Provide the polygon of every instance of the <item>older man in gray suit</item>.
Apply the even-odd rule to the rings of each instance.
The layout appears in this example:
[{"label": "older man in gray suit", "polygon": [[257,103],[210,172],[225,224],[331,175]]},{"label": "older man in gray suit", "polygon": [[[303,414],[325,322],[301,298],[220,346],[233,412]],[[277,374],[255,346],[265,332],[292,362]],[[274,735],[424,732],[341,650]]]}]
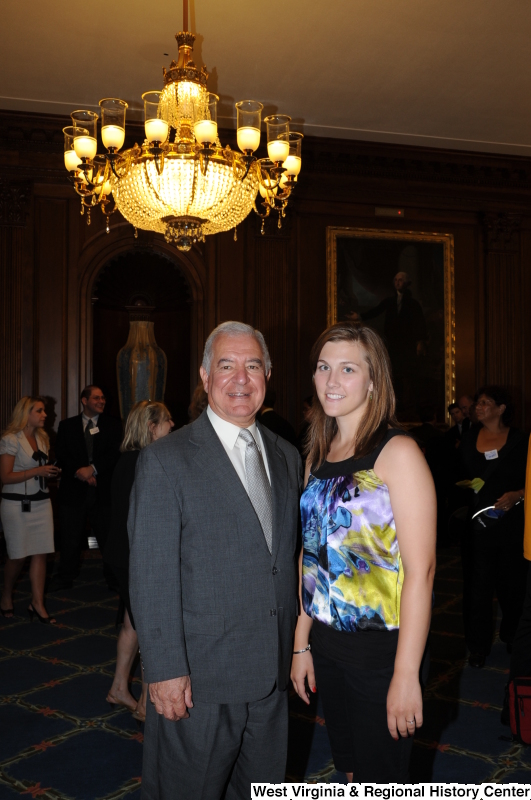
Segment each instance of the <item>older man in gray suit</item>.
[{"label": "older man in gray suit", "polygon": [[287,747],[287,689],[297,606],[296,558],[301,464],[296,448],[254,421],[263,401],[271,366],[267,347],[261,333],[242,323],[227,321],[213,331],[206,343],[201,374],[209,405],[196,422],[144,449],[139,456],[129,514],[131,602],[152,704],[148,704],[145,735],[142,800],[248,800],[251,782],[281,782],[284,778]]}]

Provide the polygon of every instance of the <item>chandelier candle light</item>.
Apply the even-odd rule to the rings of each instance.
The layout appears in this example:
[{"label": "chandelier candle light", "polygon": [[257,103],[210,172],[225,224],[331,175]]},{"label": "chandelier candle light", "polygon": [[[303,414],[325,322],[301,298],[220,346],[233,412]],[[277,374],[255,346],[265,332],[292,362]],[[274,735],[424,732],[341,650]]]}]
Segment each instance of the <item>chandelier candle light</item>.
[{"label": "chandelier candle light", "polygon": [[[208,74],[205,67],[199,68],[191,61],[195,36],[187,30],[187,0],[183,0],[183,31],[176,34],[179,51],[178,60],[171,62],[169,69],[163,68],[163,89],[143,93],[145,141],[123,151],[127,103],[115,97],[100,100],[102,142],[107,152],[97,156],[97,113],[85,109],[71,113],[72,124],[64,128],[64,161],[75,190],[81,198],[81,214],[86,212],[90,224],[90,209],[98,204],[106,217],[108,233],[110,215],[117,209],[135,228],[159,232],[185,252],[208,235],[234,229],[254,209],[262,220],[262,234],[265,220],[273,210],[278,213],[278,228],[301,169],[301,144],[303,135],[290,130],[291,117],[279,114],[266,117],[268,159],[255,156],[260,144],[262,104],[251,99],[236,103],[238,152],[220,144],[218,133],[218,96],[207,91]],[[259,209],[255,204],[259,193],[261,200]]]}]

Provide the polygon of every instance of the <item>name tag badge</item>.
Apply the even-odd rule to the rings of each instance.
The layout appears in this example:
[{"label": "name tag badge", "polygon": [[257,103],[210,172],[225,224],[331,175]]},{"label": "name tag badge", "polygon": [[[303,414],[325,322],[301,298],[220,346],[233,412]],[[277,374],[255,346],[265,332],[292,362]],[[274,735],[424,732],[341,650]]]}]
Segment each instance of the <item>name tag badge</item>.
[{"label": "name tag badge", "polygon": [[[93,435],[99,433],[99,428],[97,427],[95,427],[90,430],[90,434]],[[494,451],[492,452],[497,452],[495,451]],[[497,458],[497,453],[496,456]]]},{"label": "name tag badge", "polygon": [[485,457],[487,461],[493,460],[498,458],[498,451],[496,449],[489,451],[485,452]]}]

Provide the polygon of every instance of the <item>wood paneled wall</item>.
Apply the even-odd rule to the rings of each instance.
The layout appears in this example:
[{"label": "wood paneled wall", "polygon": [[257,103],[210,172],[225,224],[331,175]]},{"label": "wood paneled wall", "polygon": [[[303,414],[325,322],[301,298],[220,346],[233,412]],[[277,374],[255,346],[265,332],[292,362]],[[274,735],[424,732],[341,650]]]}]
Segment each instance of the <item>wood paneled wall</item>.
[{"label": "wood paneled wall", "polygon": [[[142,231],[136,240],[131,227],[115,214],[107,236],[102,215],[95,209],[90,228],[79,214],[79,203],[67,180],[62,157],[62,118],[0,111],[0,312],[2,320],[0,422],[3,426],[17,398],[24,393],[40,393],[55,397],[58,418],[78,412],[78,391],[92,376],[92,328],[91,291],[99,271],[109,260],[130,250],[142,249],[170,256],[189,284],[192,301],[190,388],[194,387],[204,339],[213,326],[226,319],[240,319],[260,327],[269,343],[279,410],[297,426],[302,398],[312,390],[307,358],[313,341],[326,325],[326,229],[328,225],[447,232],[455,239],[456,360],[456,393],[472,392],[481,382],[502,382],[514,389],[523,426],[531,427],[531,314],[527,313],[531,289],[531,159],[307,137],[304,141],[303,173],[282,230],[278,230],[275,220],[268,220],[264,237],[253,213],[239,228],[236,243],[231,232],[208,238],[205,245],[183,255],[158,236]],[[404,219],[375,217],[376,205],[404,208]],[[129,144],[143,135],[133,124],[129,129]],[[226,131],[221,138],[233,145],[234,132]]]},{"label": "wood paneled wall", "polygon": [[21,322],[22,300],[22,242],[24,231],[22,227],[1,227],[0,232],[0,300],[2,309],[1,313],[0,378],[1,383],[0,402],[0,419],[5,420],[21,394]]}]

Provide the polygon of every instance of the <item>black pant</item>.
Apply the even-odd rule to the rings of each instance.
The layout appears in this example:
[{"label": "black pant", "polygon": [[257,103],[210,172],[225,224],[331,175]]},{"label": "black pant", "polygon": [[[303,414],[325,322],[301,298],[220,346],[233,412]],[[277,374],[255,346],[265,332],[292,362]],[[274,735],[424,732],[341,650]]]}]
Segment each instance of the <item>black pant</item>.
[{"label": "black pant", "polygon": [[512,643],[512,651],[509,680],[519,677],[531,677],[531,569],[528,569],[526,594],[520,619],[517,630]]},{"label": "black pant", "polygon": [[[334,764],[338,771],[353,773],[354,782],[393,783],[409,783],[409,765],[414,737],[402,738],[395,742],[388,731],[386,700],[394,669],[394,664],[380,669],[360,669],[327,657],[314,647],[313,656],[317,687],[322,701],[326,726],[330,740]],[[423,679],[427,678],[428,660],[425,656],[422,668]]]},{"label": "black pant", "polygon": [[[102,504],[91,492],[84,503],[76,506],[61,506],[60,560],[57,579],[70,583],[79,575],[81,554],[86,545],[86,527],[88,521],[97,540],[100,552],[103,552],[109,529],[111,516],[110,506]],[[104,575],[107,581],[112,580],[109,568],[104,563]]]},{"label": "black pant", "polygon": [[500,640],[512,644],[522,610],[525,593],[527,563],[522,554],[522,534],[495,525],[478,533],[470,525],[463,544],[463,576],[464,580],[463,607],[465,634],[466,642],[470,652],[485,655],[489,655],[494,633],[494,625],[492,604],[495,593],[502,611],[502,621],[500,627]]}]

